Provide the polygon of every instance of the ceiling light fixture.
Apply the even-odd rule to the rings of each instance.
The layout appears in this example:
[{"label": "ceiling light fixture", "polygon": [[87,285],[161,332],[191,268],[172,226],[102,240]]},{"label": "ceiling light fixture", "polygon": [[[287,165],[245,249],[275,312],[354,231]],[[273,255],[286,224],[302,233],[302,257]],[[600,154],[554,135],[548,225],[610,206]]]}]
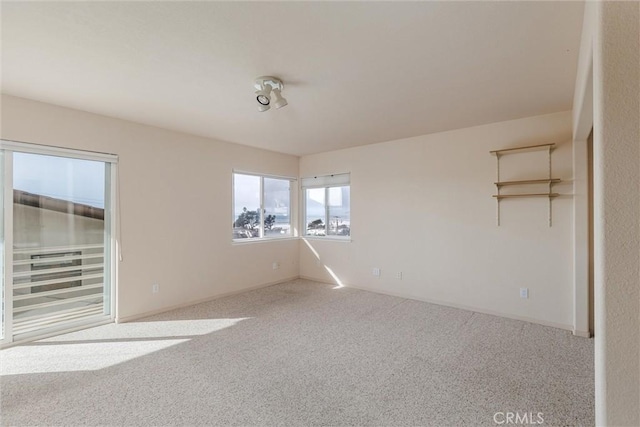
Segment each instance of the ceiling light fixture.
[{"label": "ceiling light fixture", "polygon": [[272,103],[272,93],[273,95],[273,105],[278,109],[287,105],[288,103],[286,99],[282,97],[281,92],[284,88],[283,82],[278,78],[270,76],[257,77],[254,83],[254,87],[257,89],[255,93],[258,104],[258,111],[263,112],[269,110]]}]

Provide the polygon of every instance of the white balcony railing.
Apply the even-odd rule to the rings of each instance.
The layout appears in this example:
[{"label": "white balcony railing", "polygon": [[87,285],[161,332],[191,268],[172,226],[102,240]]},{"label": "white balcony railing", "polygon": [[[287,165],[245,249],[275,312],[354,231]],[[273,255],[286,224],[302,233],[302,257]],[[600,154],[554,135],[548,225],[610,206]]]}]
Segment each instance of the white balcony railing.
[{"label": "white balcony railing", "polygon": [[104,245],[100,244],[38,248],[14,248],[13,273],[13,334],[18,335],[31,332],[42,328],[57,325],[65,322],[103,314],[104,310]]}]

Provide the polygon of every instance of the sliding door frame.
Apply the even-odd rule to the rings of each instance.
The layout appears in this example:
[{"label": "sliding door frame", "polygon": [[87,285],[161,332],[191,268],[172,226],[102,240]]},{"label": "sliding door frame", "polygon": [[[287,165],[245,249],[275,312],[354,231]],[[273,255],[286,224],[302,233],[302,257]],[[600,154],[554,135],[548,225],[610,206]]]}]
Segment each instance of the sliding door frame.
[{"label": "sliding door frame", "polygon": [[[3,316],[3,322],[4,333],[0,342],[0,349],[21,343],[108,323],[113,323],[117,318],[118,282],[117,255],[119,251],[117,238],[118,186],[117,180],[118,156],[114,154],[86,151],[7,140],[0,140],[0,149],[3,153],[3,189],[4,208],[3,213],[4,241],[3,266],[4,291],[3,300],[4,305]],[[84,321],[75,322],[71,325],[64,325],[41,334],[28,335],[15,342],[12,329],[13,319],[13,158],[14,152],[34,154],[104,162],[106,171],[105,206],[105,244],[109,248],[105,249],[104,270],[104,286],[110,287],[104,296],[103,305],[108,303],[109,313],[104,313],[104,318],[89,318]]]},{"label": "sliding door frame", "polygon": [[3,272],[3,282],[4,286],[2,291],[3,317],[2,321],[3,329],[2,339],[0,341],[0,345],[4,346],[13,342],[13,233],[13,151],[3,150],[2,159],[4,163],[2,169],[3,177],[2,181],[3,187],[1,191],[3,191],[3,233],[4,237],[3,248],[2,268]]}]

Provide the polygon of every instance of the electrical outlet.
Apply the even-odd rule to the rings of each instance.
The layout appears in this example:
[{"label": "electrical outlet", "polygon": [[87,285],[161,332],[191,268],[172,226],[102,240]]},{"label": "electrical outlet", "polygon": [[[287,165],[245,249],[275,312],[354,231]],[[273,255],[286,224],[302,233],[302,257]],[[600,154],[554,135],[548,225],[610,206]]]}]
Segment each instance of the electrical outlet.
[{"label": "electrical outlet", "polygon": [[372,272],[373,276],[378,277],[380,277],[381,273],[379,268],[375,267],[377,268],[373,268]]},{"label": "electrical outlet", "polygon": [[273,270],[275,270],[279,269],[280,265],[280,263],[278,262],[273,262],[272,265]]},{"label": "electrical outlet", "polygon": [[395,278],[399,280],[402,280],[403,276],[403,273],[401,272],[396,272]]},{"label": "electrical outlet", "polygon": [[528,299],[529,295],[529,291],[528,288],[520,288],[520,297],[526,299]]},{"label": "electrical outlet", "polygon": [[159,291],[159,284],[152,284],[152,293],[158,293]]}]

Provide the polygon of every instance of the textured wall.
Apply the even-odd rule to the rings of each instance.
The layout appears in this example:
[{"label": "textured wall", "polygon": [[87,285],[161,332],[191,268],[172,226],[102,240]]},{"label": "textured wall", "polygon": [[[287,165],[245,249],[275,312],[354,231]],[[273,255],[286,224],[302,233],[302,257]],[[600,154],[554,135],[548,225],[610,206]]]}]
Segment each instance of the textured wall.
[{"label": "textured wall", "polygon": [[594,108],[595,262],[596,416],[598,425],[640,426],[640,178],[640,2],[603,2],[597,4],[596,20],[584,24],[595,26],[593,71],[594,81]]}]

